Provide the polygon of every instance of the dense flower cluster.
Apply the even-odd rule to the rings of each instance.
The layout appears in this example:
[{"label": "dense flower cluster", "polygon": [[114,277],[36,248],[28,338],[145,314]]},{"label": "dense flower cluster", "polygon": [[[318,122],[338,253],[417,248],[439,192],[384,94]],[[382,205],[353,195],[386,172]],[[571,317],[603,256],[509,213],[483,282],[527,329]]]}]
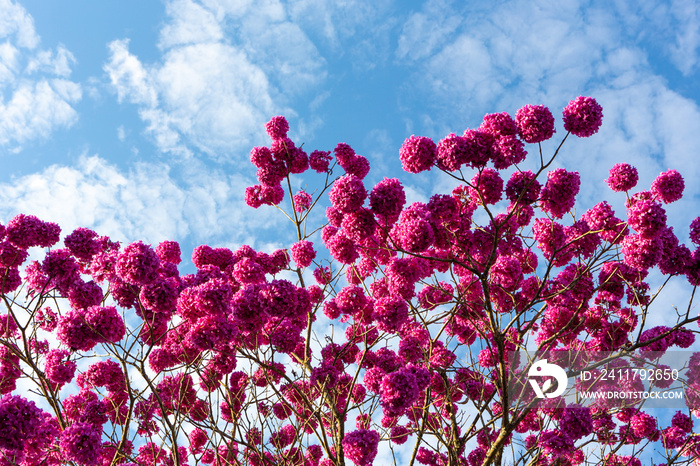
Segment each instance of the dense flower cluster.
[{"label": "dense flower cluster", "polygon": [[[692,348],[696,341],[691,314],[652,327],[649,315],[658,295],[649,277],[663,275],[700,285],[700,216],[689,225],[692,248],[683,244],[669,223],[664,204],[680,200],[685,182],[676,170],[665,171],[645,190],[634,192],[640,179],[634,166],[615,164],[606,182],[628,200],[620,218],[606,201],[588,207],[576,199],[582,182],[578,172],[549,167],[554,158],[524,172],[517,165],[526,158],[525,143],[540,143],[555,135],[555,119],[547,107],[526,105],[512,117],[506,112],[486,114],[478,128],[448,135],[437,143],[428,137],[409,136],[398,153],[405,171],[417,173],[437,168],[459,181],[453,191],[420,199],[397,178],[384,178],[371,188],[368,161],[345,143],[308,155],[290,139],[287,119],[277,115],[265,126],[271,145],[250,151],[259,184],[246,189],[246,201],[253,207],[275,203],[294,224],[295,238],[283,249],[264,253],[244,244],[236,249],[201,245],[192,250],[190,274],[180,274],[181,252],[178,242],[120,244],[81,227],[61,239],[59,227],[24,214],[0,227],[0,266],[6,309],[0,319],[0,464],[122,464],[126,465],[223,464],[331,466],[344,462],[372,466],[382,448],[402,448],[414,464],[478,466],[510,450],[526,463],[581,465],[595,442],[605,447],[595,460],[609,465],[641,464],[640,453],[622,457],[620,447],[653,443],[689,458],[700,454],[693,418],[700,415],[700,353],[694,353],[681,375],[688,408],[668,419],[655,416],[636,400],[601,399],[579,405],[560,398],[535,399],[528,363],[518,350],[533,347],[566,371],[590,369],[595,378],[577,381],[576,389],[636,392],[648,389],[639,377],[613,381],[602,378],[598,353],[634,349],[641,356],[632,367],[622,358],[604,362],[609,371],[647,365],[664,370],[656,359],[671,348]],[[570,102],[563,112],[564,129],[583,138],[598,132],[603,111],[593,98],[581,97]],[[27,383],[31,377],[32,395],[43,394],[49,414],[13,391]],[[319,189],[291,191],[302,172],[326,181]],[[656,388],[669,389],[674,381],[657,380]],[[32,247],[52,247],[39,259]],[[319,225],[315,209],[325,209],[326,217]]]},{"label": "dense flower cluster", "polygon": [[602,124],[603,113],[602,108],[594,98],[581,96],[571,101],[564,109],[563,116],[565,129],[575,135],[581,137],[589,137],[596,133]]},{"label": "dense flower cluster", "polygon": [[538,143],[550,139],[556,131],[554,118],[551,112],[547,107],[540,105],[526,105],[517,111],[515,119],[519,136],[527,143]]},{"label": "dense flower cluster", "polygon": [[636,186],[639,179],[639,175],[636,168],[627,163],[616,163],[610,170],[610,175],[607,180],[605,180],[613,191],[628,191]]}]

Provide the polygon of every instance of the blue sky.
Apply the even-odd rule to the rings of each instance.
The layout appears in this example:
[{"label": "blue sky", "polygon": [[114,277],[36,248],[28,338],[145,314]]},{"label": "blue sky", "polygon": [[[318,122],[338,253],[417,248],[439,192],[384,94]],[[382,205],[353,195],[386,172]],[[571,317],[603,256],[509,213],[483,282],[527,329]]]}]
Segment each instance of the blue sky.
[{"label": "blue sky", "polygon": [[[272,115],[283,114],[290,120],[292,138],[307,149],[331,150],[338,142],[346,142],[371,161],[370,186],[385,176],[402,176],[411,200],[426,200],[433,192],[451,189],[453,181],[435,171],[418,175],[401,175],[397,149],[411,133],[438,139],[479,125],[484,113],[516,110],[527,103],[548,105],[557,118],[558,138],[563,136],[560,110],[576,95],[594,95],[605,109],[603,129],[591,139],[568,141],[558,165],[581,172],[583,185],[578,207],[587,208],[606,197],[620,209],[624,198],[609,191],[603,181],[614,162],[632,162],[640,171],[640,187],[647,187],[658,173],[674,167],[688,180],[685,199],[667,209],[679,236],[686,240],[689,222],[700,212],[697,153],[700,146],[699,71],[700,15],[697,1],[645,2],[623,1],[498,1],[494,2],[317,0],[283,1],[214,0],[63,2],[0,0],[0,152],[4,169],[0,173],[0,223],[21,211],[59,222],[66,232],[83,225],[121,241],[177,239],[187,252],[200,243],[234,247],[246,242],[260,248],[285,245],[276,233],[282,220],[270,209],[255,212],[243,205],[243,189],[256,181],[248,157],[251,147],[268,143],[263,125]],[[313,186],[313,177],[297,184]]]},{"label": "blue sky", "polygon": [[[371,187],[385,176],[402,177],[410,201],[427,200],[434,192],[450,192],[455,182],[435,171],[418,175],[401,174],[397,150],[410,134],[434,137],[436,142],[451,132],[478,127],[485,113],[507,111],[512,115],[524,104],[547,104],[557,119],[557,135],[542,147],[550,154],[564,133],[560,110],[577,95],[594,95],[604,108],[603,128],[591,139],[569,139],[556,165],[581,172],[582,185],[577,207],[579,213],[605,198],[622,211],[624,195],[610,192],[604,181],[615,162],[630,162],[640,170],[640,189],[647,189],[659,173],[673,167],[686,177],[685,199],[666,207],[680,241],[687,242],[689,222],[700,214],[700,7],[698,0],[650,1],[509,0],[505,1],[304,0],[285,2],[274,0],[73,0],[69,2],[0,0],[0,223],[23,211],[60,224],[65,234],[82,225],[121,242],[179,240],[186,258],[199,243],[236,248],[245,243],[264,250],[290,246],[290,237],[279,234],[284,221],[271,207],[254,211],[243,204],[244,187],[255,183],[255,171],[248,160],[251,147],[269,143],[263,124],[276,114],[288,116],[292,138],[309,150],[331,150],[339,142],[347,142],[373,165],[366,184]],[[680,281],[671,282],[659,314],[650,317],[651,326],[675,315],[668,306],[685,307],[688,287]],[[318,179],[311,176],[294,182],[311,190]]]}]

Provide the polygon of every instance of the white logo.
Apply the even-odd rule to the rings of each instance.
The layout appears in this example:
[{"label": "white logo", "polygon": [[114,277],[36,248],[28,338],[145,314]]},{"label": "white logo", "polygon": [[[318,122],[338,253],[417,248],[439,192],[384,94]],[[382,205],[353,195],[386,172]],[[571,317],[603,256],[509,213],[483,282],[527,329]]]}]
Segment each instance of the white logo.
[{"label": "white logo", "polygon": [[552,380],[547,378],[542,387],[534,380],[530,379],[529,381],[538,398],[552,398],[560,396],[565,392],[568,382],[568,378],[566,372],[559,366],[555,364],[549,364],[545,358],[534,363],[528,371],[528,377],[553,377],[557,383],[557,388],[554,392],[546,393],[552,386]]}]

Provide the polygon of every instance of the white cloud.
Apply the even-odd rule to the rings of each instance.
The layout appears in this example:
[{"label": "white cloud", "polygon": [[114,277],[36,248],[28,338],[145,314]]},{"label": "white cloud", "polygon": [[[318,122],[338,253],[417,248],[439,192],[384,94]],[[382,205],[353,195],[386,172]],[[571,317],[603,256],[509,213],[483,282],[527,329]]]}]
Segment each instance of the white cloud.
[{"label": "white cloud", "polygon": [[214,14],[203,6],[188,0],[177,0],[166,5],[167,14],[172,18],[172,22],[164,26],[160,34],[159,48],[167,49],[177,45],[195,44],[205,42],[219,42],[223,37],[223,33],[219,24]]},{"label": "white cloud", "polygon": [[220,159],[228,159],[232,153],[247,152],[251,146],[262,142],[262,126],[272,116],[280,113],[293,114],[286,106],[290,98],[302,92],[325,77],[324,65],[314,45],[297,25],[287,20],[285,8],[277,1],[262,2],[253,7],[251,3],[206,1],[201,4],[191,0],[176,0],[167,4],[168,21],[161,30],[159,44],[163,54],[160,62],[147,65],[129,51],[129,39],[115,41],[109,44],[110,56],[104,67],[120,102],[128,102],[138,106],[140,115],[160,151],[189,156],[194,149]]},{"label": "white cloud", "polygon": [[33,19],[22,6],[10,0],[0,0],[0,38],[15,35],[19,46],[25,48],[33,48],[37,46],[39,42],[39,38],[35,31]]},{"label": "white cloud", "polygon": [[62,46],[58,46],[55,51],[38,49],[39,38],[35,31],[32,17],[20,5],[7,0],[0,0],[0,39],[6,39],[0,45],[0,145],[8,147],[12,152],[19,152],[24,144],[36,138],[46,139],[57,128],[68,128],[77,121],[78,116],[74,106],[82,97],[81,85],[67,79],[71,72],[71,67],[75,60],[72,53]]},{"label": "white cloud", "polygon": [[71,127],[77,120],[77,113],[71,105],[81,99],[81,90],[79,85],[73,82],[59,79],[49,81],[43,80],[37,82],[21,81],[15,89],[9,102],[0,102],[0,145],[21,144],[38,137],[47,138],[56,127]]},{"label": "white cloud", "polygon": [[60,77],[68,77],[71,73],[71,65],[75,63],[75,57],[63,46],[59,45],[56,51],[48,50],[39,51],[35,56],[30,59],[26,69],[26,73],[32,73],[41,72],[51,74]]},{"label": "white cloud", "polygon": [[253,183],[238,174],[227,174],[220,170],[207,168],[195,162],[188,168],[182,179],[173,175],[167,165],[159,163],[138,163],[126,172],[96,155],[91,156],[83,155],[75,166],[52,165],[40,172],[14,179],[10,182],[0,184],[0,218],[3,224],[18,213],[33,214],[44,220],[58,222],[66,235],[79,226],[92,228],[100,234],[105,234],[116,240],[130,242],[140,239],[154,244],[165,239],[172,239],[197,244],[211,241],[215,244],[241,244],[246,241],[254,245],[257,240],[253,232],[256,228],[276,226],[279,220],[264,209],[255,212],[243,203],[244,188]]},{"label": "white cloud", "polygon": [[111,42],[108,46],[110,53],[110,60],[105,66],[105,70],[108,74],[110,78],[112,86],[116,90],[119,102],[126,100],[132,103],[152,107],[157,105],[157,93],[149,74],[138,59],[128,51],[129,39],[126,40],[118,40]]},{"label": "white cloud", "polygon": [[123,125],[120,125],[117,129],[117,137],[120,142],[124,142],[126,137],[126,133],[125,129]]},{"label": "white cloud", "polygon": [[420,60],[432,54],[439,46],[443,44],[447,37],[456,30],[461,21],[460,15],[455,15],[448,0],[431,0],[426,3],[421,11],[411,14],[405,23],[398,40],[398,46],[396,52],[397,58],[401,59]]},{"label": "white cloud", "polygon": [[679,24],[675,31],[675,43],[670,48],[670,53],[672,61],[684,75],[688,75],[697,70],[700,60],[698,54],[700,51],[700,13],[697,1],[693,0],[677,0],[672,2],[671,9],[673,15]]}]

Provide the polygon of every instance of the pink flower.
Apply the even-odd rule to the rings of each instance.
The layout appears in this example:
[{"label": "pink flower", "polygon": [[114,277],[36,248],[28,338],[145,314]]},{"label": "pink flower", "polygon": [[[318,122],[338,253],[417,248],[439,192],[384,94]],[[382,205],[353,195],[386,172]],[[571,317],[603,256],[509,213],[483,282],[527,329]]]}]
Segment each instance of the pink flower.
[{"label": "pink flower", "polygon": [[579,137],[588,137],[596,133],[599,129],[602,123],[603,113],[601,107],[594,98],[581,96],[569,102],[563,111],[564,129]]},{"label": "pink flower", "polygon": [[[10,268],[0,267],[0,293],[6,294],[16,290],[22,283],[22,280],[18,269],[15,267]],[[34,287],[35,290],[41,290],[41,287]]]},{"label": "pink flower", "polygon": [[551,112],[547,107],[540,105],[526,105],[517,111],[515,119],[519,135],[526,143],[538,143],[546,140],[552,137],[555,132],[554,123],[554,118]]},{"label": "pink flower", "polygon": [[543,431],[539,437],[538,443],[541,449],[553,458],[563,458],[574,451],[574,442],[568,434],[569,433],[552,430],[546,430],[548,431]]},{"label": "pink flower", "polygon": [[527,157],[527,152],[524,148],[524,144],[515,135],[506,135],[498,138],[494,146],[493,164],[496,169],[505,169],[515,164],[522,162]]},{"label": "pink flower", "polygon": [[359,253],[354,242],[341,231],[340,231],[324,242],[333,258],[344,264],[351,264],[359,258]]},{"label": "pink flower", "polygon": [[15,395],[4,395],[0,400],[0,444],[0,448],[12,451],[22,451],[26,443],[34,438],[39,433],[39,429],[43,421],[43,414],[33,401],[29,401],[22,397]]},{"label": "pink flower", "polygon": [[469,145],[466,139],[453,133],[451,133],[437,144],[437,151],[436,160],[438,168],[448,171],[455,171],[459,169],[461,165],[467,161],[469,156]]},{"label": "pink flower", "polygon": [[355,176],[360,179],[363,179],[369,171],[369,163],[365,157],[356,154],[354,150],[347,143],[339,143],[334,150],[338,164],[345,170],[347,174]]},{"label": "pink flower", "polygon": [[503,190],[503,181],[497,171],[489,168],[485,168],[474,176],[471,181],[471,183],[474,187],[470,189],[470,196],[480,204],[487,205],[496,203],[501,199]]},{"label": "pink flower", "polygon": [[541,184],[537,180],[534,173],[528,170],[524,172],[517,171],[512,174],[506,186],[505,192],[507,199],[514,203],[519,200],[520,203],[526,204],[530,204],[534,202],[538,199],[541,188]]},{"label": "pink flower", "polygon": [[515,120],[506,112],[499,113],[494,113],[485,115],[479,130],[487,132],[497,137],[504,136],[513,136],[517,134],[517,126]]},{"label": "pink flower", "polygon": [[70,354],[69,351],[57,349],[53,349],[46,355],[45,372],[48,379],[55,384],[60,385],[70,382],[73,379],[77,366],[75,362],[66,360]]},{"label": "pink flower", "polygon": [[380,437],[375,430],[359,429],[346,434],[342,442],[343,449],[346,457],[352,461],[358,466],[370,466],[373,462],[377,454],[377,450]]},{"label": "pink flower", "polygon": [[179,244],[175,241],[164,241],[159,243],[155,250],[156,254],[161,261],[171,263],[177,265],[181,263],[181,252]]},{"label": "pink flower", "polygon": [[376,222],[372,213],[369,209],[362,207],[361,208],[352,213],[346,214],[342,217],[341,225],[348,237],[358,242],[366,239],[374,234],[376,226]]},{"label": "pink flower", "polygon": [[624,222],[615,216],[614,212],[611,207],[606,201],[602,201],[584,213],[581,219],[587,222],[591,230],[599,231],[600,237],[609,242],[614,243],[619,243],[627,235],[628,230]]},{"label": "pink flower", "polygon": [[253,164],[258,168],[261,168],[269,165],[273,163],[273,155],[270,149],[266,147],[262,146],[263,147],[255,147],[251,150],[250,159]]},{"label": "pink flower", "polygon": [[402,184],[398,179],[392,178],[383,178],[371,191],[369,195],[369,205],[370,209],[379,220],[383,220],[387,224],[392,224],[397,220],[406,202],[406,196]]},{"label": "pink flower", "polygon": [[480,168],[486,165],[489,159],[493,158],[494,152],[494,146],[495,140],[494,136],[487,132],[476,130],[468,129],[464,132],[463,137],[467,144],[467,151],[465,159],[462,163],[465,163],[474,168]]},{"label": "pink flower", "polygon": [[322,151],[314,150],[309,157],[309,164],[312,169],[318,173],[324,173],[328,171],[330,161],[332,158],[330,155],[330,151]]},{"label": "pink flower", "polygon": [[418,398],[420,392],[415,375],[409,370],[401,370],[387,374],[383,379],[380,385],[381,403],[384,414],[390,416],[400,416],[404,414],[405,410],[413,404]]},{"label": "pink flower", "polygon": [[67,249],[53,249],[47,253],[41,266],[41,270],[48,279],[47,289],[57,288],[62,294],[67,295],[72,284],[79,279],[79,266],[75,260]]},{"label": "pink flower", "polygon": [[49,247],[57,243],[60,238],[60,228],[57,224],[43,221],[32,215],[19,214],[9,221],[5,229],[6,237],[12,244],[21,249],[26,249],[34,246]]},{"label": "pink flower", "polygon": [[410,173],[418,173],[424,171],[429,170],[436,159],[437,153],[437,147],[431,138],[414,136],[413,135],[405,140],[400,150],[400,159],[404,170]]},{"label": "pink flower", "polygon": [[265,126],[267,134],[269,135],[271,139],[283,139],[287,137],[287,133],[289,130],[289,124],[284,116],[275,116],[268,122],[267,122]]},{"label": "pink flower", "polygon": [[73,310],[63,315],[59,320],[57,330],[57,337],[59,341],[73,350],[80,350],[87,351],[93,348],[97,343],[117,343],[125,336],[126,329],[123,320],[114,307],[91,306],[83,315]]},{"label": "pink flower", "polygon": [[313,243],[309,241],[303,240],[294,244],[291,248],[291,252],[292,258],[297,265],[302,268],[307,267],[311,264],[313,260],[316,256],[316,252],[313,247]]},{"label": "pink flower", "polygon": [[545,219],[536,219],[533,228],[534,237],[538,242],[538,247],[542,252],[545,258],[552,261],[556,253],[555,265],[562,265],[567,262],[571,255],[562,251],[566,241],[566,237],[562,226],[556,222]]},{"label": "pink flower", "polygon": [[97,305],[101,303],[103,299],[103,293],[101,288],[94,281],[84,282],[81,280],[77,280],[72,283],[69,289],[68,298],[73,309],[85,309],[91,306]]},{"label": "pink flower", "polygon": [[390,435],[391,440],[394,444],[401,445],[405,443],[408,439],[409,434],[409,430],[404,426],[398,425],[391,428]]},{"label": "pink flower", "polygon": [[587,436],[593,432],[593,424],[590,407],[583,407],[574,404],[570,404],[565,409],[565,413],[563,417],[559,422],[560,430],[567,433],[571,439],[575,441]]},{"label": "pink flower", "polygon": [[408,310],[408,306],[404,300],[395,296],[391,296],[378,299],[374,304],[373,319],[377,324],[377,328],[381,331],[388,332],[395,332],[400,328],[402,324],[408,320],[409,315]]},{"label": "pink flower", "polygon": [[77,228],[69,235],[64,239],[64,243],[74,256],[80,260],[87,262],[91,260],[93,256],[101,250],[100,244],[97,240],[97,233],[92,230],[85,228]]},{"label": "pink flower", "polygon": [[624,263],[639,270],[646,270],[656,265],[661,258],[662,252],[661,241],[658,237],[650,238],[645,238],[638,234],[633,234],[625,237],[622,242],[622,252],[624,256]]},{"label": "pink flower", "polygon": [[92,425],[85,422],[78,422],[66,428],[61,435],[60,446],[60,450],[65,459],[70,461],[74,461],[82,465],[90,466],[97,465],[100,459],[100,452],[102,448],[101,432]]},{"label": "pink flower", "polygon": [[490,275],[492,283],[500,286],[509,291],[514,291],[519,285],[523,277],[522,269],[520,263],[515,257],[500,255],[496,260],[490,270]]},{"label": "pink flower", "polygon": [[659,203],[652,200],[639,200],[628,207],[627,212],[629,220],[628,221],[629,226],[639,233],[642,238],[649,239],[656,237],[666,226],[666,222],[667,218],[666,213]]},{"label": "pink flower", "polygon": [[116,267],[116,273],[121,279],[130,284],[139,286],[148,284],[152,282],[156,279],[158,270],[160,265],[160,261],[156,253],[150,246],[138,241],[127,245],[117,258]]},{"label": "pink flower", "polygon": [[335,181],[329,193],[329,197],[334,207],[345,213],[351,213],[360,208],[363,204],[367,196],[367,192],[361,180],[355,176],[349,175],[344,175]]},{"label": "pink flower", "polygon": [[672,425],[682,430],[683,432],[690,433],[692,432],[694,422],[688,415],[678,410],[674,415],[672,419]]},{"label": "pink flower", "polygon": [[305,211],[309,209],[310,205],[311,205],[312,199],[311,195],[300,189],[293,197],[295,210],[300,213]]},{"label": "pink flower", "polygon": [[648,414],[643,412],[639,412],[630,418],[630,426],[634,435],[640,438],[652,438],[656,435],[658,438],[657,422],[655,418]]},{"label": "pink flower", "polygon": [[690,240],[696,245],[700,246],[700,217],[696,217],[690,224]]},{"label": "pink flower", "polygon": [[651,191],[656,198],[667,204],[681,199],[685,185],[683,178],[679,172],[675,170],[669,170],[662,173],[652,182]]},{"label": "pink flower", "polygon": [[580,185],[580,177],[578,172],[569,172],[564,169],[556,169],[548,172],[548,179],[540,194],[540,203],[541,209],[556,218],[562,218],[575,204],[575,198],[579,191]]},{"label": "pink flower", "polygon": [[636,168],[626,163],[617,163],[609,170],[609,176],[606,180],[607,184],[614,192],[628,191],[636,186],[638,179],[638,172]]}]

